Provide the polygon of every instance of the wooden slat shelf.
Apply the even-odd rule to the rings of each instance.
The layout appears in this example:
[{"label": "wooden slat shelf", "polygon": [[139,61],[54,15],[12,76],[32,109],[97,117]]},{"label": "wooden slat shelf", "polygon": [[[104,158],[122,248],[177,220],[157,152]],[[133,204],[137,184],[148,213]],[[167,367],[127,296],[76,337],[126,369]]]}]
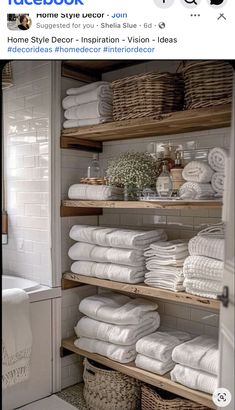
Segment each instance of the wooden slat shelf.
[{"label": "wooden slat shelf", "polygon": [[134,284],[130,284],[100,279],[83,275],[76,274],[69,272],[65,272],[63,275],[63,280],[62,284],[65,290],[70,287],[74,287],[74,282],[77,282],[79,287],[82,284],[92,285],[94,286],[101,287],[115,291],[133,294],[138,296],[142,296],[160,299],[203,307],[218,310],[220,309],[220,302],[219,300],[201,297],[194,295],[189,294],[185,292],[175,292],[159,288],[155,288],[144,284],[145,283]]},{"label": "wooden slat shelf", "polygon": [[67,350],[74,353],[88,358],[111,368],[129,376],[149,384],[181,396],[192,401],[199,403],[212,409],[216,408],[212,401],[211,395],[195,390],[190,389],[180,384],[171,381],[169,374],[162,376],[137,368],[133,362],[126,364],[122,364],[111,360],[103,356],[85,351],[75,347],[74,342],[75,338],[70,338],[62,341],[62,347]]},{"label": "wooden slat shelf", "polygon": [[[130,139],[137,138],[144,138],[154,136],[168,136],[168,135],[185,133],[225,127],[229,127],[231,124],[231,104],[219,106],[176,112],[162,116],[161,119],[154,120],[145,118],[113,122],[102,124],[77,128],[63,129],[61,139],[62,139],[61,146],[65,146],[72,140],[73,148],[75,148],[76,142],[77,138],[79,147],[79,140],[83,139],[87,141],[109,141]],[[90,148],[89,143],[87,148]]]}]

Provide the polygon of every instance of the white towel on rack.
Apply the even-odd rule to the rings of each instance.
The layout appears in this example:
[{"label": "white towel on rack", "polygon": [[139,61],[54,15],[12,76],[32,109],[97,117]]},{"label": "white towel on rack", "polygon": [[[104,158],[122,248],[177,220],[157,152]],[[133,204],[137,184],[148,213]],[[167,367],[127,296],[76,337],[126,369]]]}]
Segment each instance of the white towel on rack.
[{"label": "white towel on rack", "polygon": [[69,249],[68,253],[69,257],[73,260],[80,261],[90,261],[106,263],[112,263],[120,265],[143,267],[145,266],[145,260],[144,255],[142,250],[128,249],[105,247],[87,243],[81,242],[77,242]]},{"label": "white towel on rack", "polygon": [[106,101],[112,104],[112,100],[113,96],[111,86],[110,84],[104,84],[106,85],[101,85],[95,89],[91,90],[87,92],[82,91],[84,92],[74,95],[70,95],[64,98],[62,102],[62,105],[65,110],[69,109],[71,107],[78,106],[82,104],[86,104],[91,102],[102,101]]},{"label": "white towel on rack", "polygon": [[202,279],[206,279],[214,281],[218,281],[220,283],[223,277],[224,262],[216,259],[210,258],[203,256],[190,256],[185,259],[183,269],[183,273],[186,278],[194,278],[200,281]]},{"label": "white towel on rack", "polygon": [[[64,115],[65,119],[70,120],[74,120],[79,119],[77,120],[85,119],[89,119],[99,117],[111,117],[112,115],[113,109],[112,104],[103,100],[97,100],[99,101],[90,102],[86,104],[79,105],[71,107],[64,111]],[[81,98],[79,97],[66,97],[69,98]]]},{"label": "white towel on rack", "polygon": [[70,238],[76,241],[85,242],[98,245],[105,246],[110,246],[116,248],[140,249],[144,249],[148,247],[150,243],[160,240],[162,241],[167,239],[167,235],[163,229],[157,229],[150,231],[133,230],[127,229],[122,229],[107,227],[102,227],[83,225],[74,225],[70,231]]},{"label": "white towel on rack", "polygon": [[198,236],[210,236],[214,238],[224,238],[225,234],[225,226],[223,222],[219,222],[221,223],[214,224],[207,227],[202,230],[198,233]]},{"label": "white towel on rack", "polygon": [[162,362],[168,362],[172,360],[172,352],[175,347],[184,342],[190,340],[191,337],[188,333],[179,331],[170,331],[166,332],[158,331],[141,338],[136,344],[136,352]]},{"label": "white towel on rack", "polygon": [[79,348],[87,352],[99,354],[103,356],[107,357],[112,360],[122,363],[127,363],[132,361],[136,359],[136,354],[135,345],[123,346],[117,345],[99,340],[82,337],[75,340],[74,345]]},{"label": "white towel on rack", "polygon": [[102,185],[77,184],[73,184],[75,185],[70,186],[68,193],[68,198],[74,200],[122,200],[123,198],[123,189],[114,186]]},{"label": "white towel on rack", "polygon": [[227,160],[228,160],[228,151],[224,149],[219,147],[215,147],[209,151],[208,157],[208,161],[212,169],[218,172],[220,172],[224,173],[225,169],[225,165]]},{"label": "white towel on rack", "polygon": [[85,316],[80,319],[74,329],[77,336],[80,337],[87,337],[93,339],[103,340],[103,341],[120,345],[134,345],[140,338],[153,332],[159,327],[160,323],[160,317],[158,312],[150,312],[145,318],[145,322],[141,321],[139,324],[133,325],[115,325],[98,321]]},{"label": "white towel on rack", "polygon": [[223,238],[219,238],[210,236],[203,236],[197,235],[190,240],[188,245],[189,253],[192,256],[203,256],[216,259],[223,261],[224,259],[224,250],[225,242]]},{"label": "white towel on rack", "polygon": [[215,172],[212,177],[211,183],[213,190],[219,195],[217,196],[223,196],[224,188],[225,176],[224,174],[219,172]]},{"label": "white towel on rack", "polygon": [[79,119],[71,120],[65,120],[63,123],[63,128],[71,128],[87,126],[93,125],[97,125],[103,123],[109,122],[113,120],[112,116],[108,117],[102,117],[85,119],[77,120]]},{"label": "white towel on rack", "polygon": [[201,391],[212,394],[217,389],[218,385],[218,378],[211,374],[204,372],[200,370],[196,370],[188,367],[177,364],[171,372],[171,380],[181,384],[192,389]]},{"label": "white towel on rack", "polygon": [[150,312],[156,311],[158,307],[156,303],[140,298],[132,299],[126,296],[110,292],[111,293],[100,294],[87,297],[83,299],[80,303],[79,307],[79,311],[85,315],[93,319],[109,323],[120,325],[139,324],[140,321],[144,321],[146,319],[146,315]]},{"label": "white towel on rack", "polygon": [[135,362],[136,367],[146,370],[155,374],[163,375],[168,372],[174,367],[175,363],[171,360],[167,362],[163,362],[155,359],[150,358],[142,354],[137,354]]},{"label": "white towel on rack", "polygon": [[146,258],[146,266],[148,270],[154,269],[160,265],[183,266],[184,259],[188,256],[188,242],[181,240],[171,240],[173,241],[159,242],[151,244],[149,248],[145,251],[144,255]]},{"label": "white towel on rack", "polygon": [[211,168],[207,163],[200,161],[190,161],[184,168],[182,174],[183,178],[187,181],[192,182],[202,183],[206,183],[210,182],[213,174],[213,170]]},{"label": "white towel on rack", "polygon": [[72,88],[67,89],[66,94],[69,95],[89,94],[90,94],[90,92],[96,91],[96,93],[98,93],[101,86],[106,86],[111,88],[111,83],[106,81],[96,81],[98,82],[93,82],[89,84],[78,87]]},{"label": "white towel on rack", "polygon": [[222,293],[222,287],[223,289],[222,282],[221,282],[213,280],[193,279],[186,278],[183,284],[185,287],[186,292],[192,294],[208,298],[217,299],[217,295]]},{"label": "white towel on rack", "polygon": [[181,199],[213,199],[215,194],[215,193],[210,183],[185,182],[180,188],[179,193]]},{"label": "white towel on rack", "polygon": [[29,378],[32,346],[32,335],[30,319],[29,302],[29,296],[24,290],[18,289],[9,289],[7,290],[3,290],[2,295],[2,374],[2,383],[3,389],[24,381]]},{"label": "white towel on rack", "polygon": [[118,282],[129,283],[139,283],[143,282],[145,274],[146,269],[143,267],[135,267],[131,266],[119,265],[111,263],[101,263],[85,261],[77,261],[72,264],[71,269],[72,273],[79,274],[84,276],[88,276],[95,277],[101,279],[105,279],[114,281]]}]

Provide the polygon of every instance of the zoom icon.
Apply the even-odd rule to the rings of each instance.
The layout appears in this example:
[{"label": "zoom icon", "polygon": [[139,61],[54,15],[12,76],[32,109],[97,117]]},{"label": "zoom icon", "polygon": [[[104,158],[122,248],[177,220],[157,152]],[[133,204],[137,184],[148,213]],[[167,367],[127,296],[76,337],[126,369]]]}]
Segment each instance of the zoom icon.
[{"label": "zoom icon", "polygon": [[157,7],[165,9],[171,7],[173,4],[175,0],[153,0],[155,4]]},{"label": "zoom icon", "polygon": [[212,397],[213,399],[214,404],[219,407],[227,407],[230,403],[232,398],[229,390],[225,388],[219,388],[215,390]]}]

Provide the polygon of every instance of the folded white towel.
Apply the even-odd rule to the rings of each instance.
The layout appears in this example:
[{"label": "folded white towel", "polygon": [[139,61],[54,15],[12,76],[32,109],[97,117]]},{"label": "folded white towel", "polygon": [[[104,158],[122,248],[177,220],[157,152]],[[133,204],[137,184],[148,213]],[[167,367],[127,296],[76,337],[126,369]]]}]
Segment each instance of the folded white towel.
[{"label": "folded white towel", "polygon": [[29,297],[26,292],[20,289],[9,289],[7,290],[3,290],[2,295],[2,383],[3,389],[24,381],[29,378],[31,354],[32,348],[32,335],[30,319],[29,302]]},{"label": "folded white towel", "polygon": [[135,345],[123,346],[117,345],[99,340],[82,337],[75,340],[74,345],[79,348],[88,352],[93,353],[99,354],[107,357],[112,360],[122,363],[127,363],[132,361],[136,359],[136,354]]},{"label": "folded white towel", "polygon": [[160,265],[183,266],[184,259],[188,256],[188,242],[180,240],[171,240],[173,241],[159,242],[151,244],[149,248],[145,251],[144,255],[147,261],[146,266],[148,270],[154,269]]},{"label": "folded white towel", "polygon": [[221,282],[223,275],[224,264],[222,261],[207,257],[203,256],[190,256],[185,259],[183,269],[183,273],[186,278],[205,279]]},{"label": "folded white towel", "polygon": [[218,339],[205,335],[201,335],[191,340],[185,342],[175,347],[172,353],[172,357],[173,361],[182,365],[190,367],[194,369],[201,370],[211,374],[218,375],[219,371],[219,360]]},{"label": "folded white towel", "polygon": [[73,263],[71,267],[71,271],[76,274],[79,274],[84,276],[88,276],[120,282],[127,283],[139,283],[143,282],[146,269],[143,267],[135,267],[131,266],[119,265],[111,263],[101,263],[85,261],[78,261]]},{"label": "folded white towel", "polygon": [[211,183],[213,190],[219,195],[217,196],[223,196],[224,188],[225,176],[224,174],[219,172],[215,172],[212,177]]},{"label": "folded white towel", "polygon": [[145,274],[145,278],[144,282],[149,286],[155,287],[172,290],[173,291],[184,291],[184,288],[185,289],[183,285],[184,277],[182,269],[180,269],[175,267],[168,266],[166,267],[162,267],[158,269],[152,270],[146,273]]},{"label": "folded white towel", "polygon": [[137,354],[135,362],[136,367],[146,370],[155,374],[163,375],[168,372],[174,367],[175,363],[171,360],[167,362],[163,362],[155,359],[155,360],[146,356],[142,354]]},{"label": "folded white towel", "polygon": [[223,222],[219,222],[221,223],[214,224],[207,227],[202,230],[198,233],[198,236],[208,236],[220,238],[224,238],[225,234],[225,226]]},{"label": "folded white towel", "polygon": [[181,292],[185,290],[185,288],[183,284],[183,281],[179,281],[175,280],[175,278],[164,279],[152,278],[145,278],[144,283],[149,286],[152,287],[165,289],[170,290],[176,292]]},{"label": "folded white towel", "polygon": [[208,157],[208,161],[212,169],[218,172],[220,172],[224,173],[225,169],[225,164],[228,159],[228,151],[224,149],[219,147],[215,147],[209,151]]},{"label": "folded white towel", "polygon": [[124,325],[124,326],[101,322],[87,317],[82,317],[78,322],[75,328],[74,327],[75,332],[78,337],[89,337],[87,338],[102,340],[106,342],[113,343],[119,345],[134,345],[138,340],[144,336],[149,334],[159,328],[160,322],[160,315],[156,312],[151,312],[145,315],[145,320],[135,325]]},{"label": "folded white towel", "polygon": [[175,382],[179,383],[192,389],[201,391],[212,394],[217,389],[218,385],[218,378],[211,374],[184,366],[179,365],[177,364],[171,372],[171,380]]},{"label": "folded white towel", "polygon": [[213,174],[213,171],[210,166],[206,163],[201,161],[190,161],[184,168],[182,174],[183,178],[187,181],[191,182],[206,183],[210,182]]},{"label": "folded white towel", "polygon": [[112,263],[120,265],[135,266],[144,268],[145,263],[145,259],[142,250],[126,249],[105,247],[86,243],[82,242],[77,242],[69,249],[68,253],[69,257],[73,260],[80,261],[90,261],[106,263]]},{"label": "folded white towel", "polygon": [[65,110],[69,109],[71,107],[77,106],[82,104],[86,104],[92,102],[100,100],[105,101],[112,103],[112,91],[111,86],[109,83],[108,85],[104,84],[106,85],[101,85],[95,89],[87,92],[83,92],[79,94],[76,94],[65,97],[62,102],[62,105]]},{"label": "folded white towel", "polygon": [[190,336],[188,333],[179,331],[170,331],[166,332],[158,331],[141,338],[136,344],[136,351],[139,353],[149,357],[153,359],[158,360],[162,362],[168,362],[172,360],[172,352],[175,347],[184,342],[190,340]]},{"label": "folded white towel", "polygon": [[69,187],[68,196],[69,199],[78,200],[122,200],[123,198],[123,189],[117,187],[105,185],[99,185],[79,184],[75,184]]},{"label": "folded white towel", "polygon": [[63,123],[63,128],[70,128],[81,127],[86,126],[95,125],[112,121],[114,119],[111,117],[99,117],[97,118],[93,118],[77,120],[65,120]]},{"label": "folded white towel", "polygon": [[185,287],[186,292],[192,294],[204,297],[210,298],[217,299],[218,294],[221,294],[222,290],[222,282],[217,281],[213,280],[193,279],[190,279],[186,278],[183,284]]},{"label": "folded white towel", "polygon": [[70,231],[70,238],[76,241],[85,242],[98,245],[105,246],[110,246],[116,248],[140,249],[144,249],[148,247],[150,243],[154,242],[158,240],[163,240],[167,239],[166,232],[162,229],[157,229],[150,231],[133,230],[125,229],[111,228],[83,225],[74,225]]},{"label": "folded white towel", "polygon": [[80,303],[79,307],[79,311],[85,315],[93,319],[109,323],[120,325],[138,324],[139,322],[144,320],[147,313],[152,312],[157,310],[158,306],[156,303],[145,300],[140,298],[132,299],[126,296],[111,292],[108,293],[90,296],[83,299]]},{"label": "folded white towel", "polygon": [[180,187],[179,194],[181,199],[211,199],[214,197],[215,193],[213,189],[212,188],[211,184],[207,183],[187,182]]},{"label": "folded white towel", "polygon": [[191,256],[203,256],[216,259],[223,261],[224,259],[224,248],[225,242],[223,238],[219,238],[210,236],[203,236],[197,235],[190,240],[188,246],[189,252]]},{"label": "folded white towel", "polygon": [[106,81],[98,81],[89,84],[74,88],[71,88],[67,89],[66,94],[69,95],[77,95],[86,93],[87,94],[93,91],[97,91],[98,93],[98,89],[102,86],[107,86],[111,88],[111,83],[110,83]]},{"label": "folded white towel", "polygon": [[[102,100],[102,101],[98,100],[98,101],[91,102],[86,104],[84,104],[69,108],[65,110],[64,115],[65,119],[71,120],[90,119],[95,118],[100,116],[103,117],[111,117],[113,108],[111,104],[107,102]],[[66,97],[69,98],[81,98],[79,97]]]}]

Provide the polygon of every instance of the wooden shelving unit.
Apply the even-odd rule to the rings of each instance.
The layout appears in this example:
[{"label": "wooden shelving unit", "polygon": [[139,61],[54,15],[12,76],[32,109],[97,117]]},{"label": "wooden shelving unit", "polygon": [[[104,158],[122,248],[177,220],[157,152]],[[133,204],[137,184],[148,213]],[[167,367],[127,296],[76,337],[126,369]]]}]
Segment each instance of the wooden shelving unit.
[{"label": "wooden shelving unit", "polygon": [[141,369],[137,368],[133,362],[126,364],[122,364],[109,359],[103,356],[85,351],[75,347],[74,342],[75,338],[70,338],[62,341],[62,345],[63,349],[67,350],[76,354],[86,357],[120,372],[129,376],[137,379],[144,382],[168,391],[174,393],[192,401],[199,403],[212,409],[216,408],[212,401],[211,395],[195,390],[190,389],[180,384],[171,381],[169,373],[163,376],[157,375]]},{"label": "wooden shelving unit", "polygon": [[130,284],[94,278],[83,275],[76,274],[69,272],[64,272],[62,280],[62,288],[67,289],[75,286],[74,283],[77,283],[77,287],[86,284],[104,288],[119,292],[133,294],[137,296],[141,296],[148,297],[176,302],[218,310],[219,310],[220,306],[220,302],[219,300],[201,297],[194,295],[189,294],[185,292],[174,292],[169,290],[165,290],[160,288],[156,288],[148,286],[143,283],[135,284]]}]

